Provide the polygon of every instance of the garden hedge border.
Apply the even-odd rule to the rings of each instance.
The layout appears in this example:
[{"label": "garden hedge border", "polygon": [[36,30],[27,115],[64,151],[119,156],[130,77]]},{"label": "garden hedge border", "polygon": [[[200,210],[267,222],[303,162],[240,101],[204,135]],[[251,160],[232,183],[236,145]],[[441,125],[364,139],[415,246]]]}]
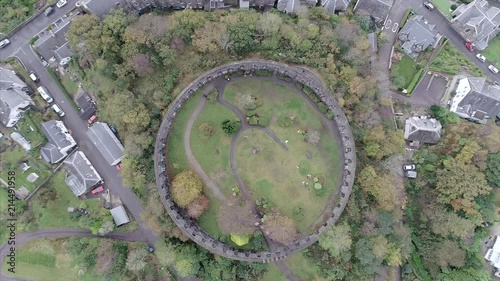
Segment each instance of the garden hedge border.
[{"label": "garden hedge border", "polygon": [[[235,62],[217,67],[200,76],[187,86],[176,98],[172,103],[160,126],[155,145],[154,163],[156,183],[162,202],[171,218],[176,224],[191,240],[213,253],[232,259],[253,262],[270,262],[286,258],[290,254],[304,249],[317,241],[321,233],[336,222],[345,208],[352,190],[355,175],[356,159],[354,139],[346,116],[331,95],[323,86],[317,76],[307,69],[300,67],[295,67],[271,61],[259,60],[248,60]],[[277,247],[274,251],[259,251],[237,249],[221,242],[211,236],[201,229],[194,220],[188,217],[184,210],[178,207],[171,198],[169,192],[171,181],[167,172],[167,147],[166,143],[175,117],[187,100],[206,84],[218,78],[235,73],[249,73],[253,75],[263,71],[269,71],[280,76],[290,78],[312,89],[318,98],[327,105],[334,115],[332,122],[335,122],[341,142],[338,146],[343,148],[340,154],[340,160],[343,165],[343,170],[341,184],[336,193],[330,198],[330,202],[338,202],[333,209],[325,223],[312,234],[298,239],[291,245]]]}]

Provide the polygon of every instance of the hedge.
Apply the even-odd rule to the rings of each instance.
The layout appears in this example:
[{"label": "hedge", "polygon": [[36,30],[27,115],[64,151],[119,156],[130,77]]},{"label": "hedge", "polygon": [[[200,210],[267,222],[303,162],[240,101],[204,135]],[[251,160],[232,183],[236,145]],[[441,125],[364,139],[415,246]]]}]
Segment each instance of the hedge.
[{"label": "hedge", "polygon": [[400,28],[402,28],[406,22],[410,14],[413,10],[411,9],[407,9],[400,23]]},{"label": "hedge", "polygon": [[408,85],[407,89],[408,95],[410,95],[418,83],[422,74],[423,74],[424,70],[423,68],[419,70],[413,78],[409,85]]}]

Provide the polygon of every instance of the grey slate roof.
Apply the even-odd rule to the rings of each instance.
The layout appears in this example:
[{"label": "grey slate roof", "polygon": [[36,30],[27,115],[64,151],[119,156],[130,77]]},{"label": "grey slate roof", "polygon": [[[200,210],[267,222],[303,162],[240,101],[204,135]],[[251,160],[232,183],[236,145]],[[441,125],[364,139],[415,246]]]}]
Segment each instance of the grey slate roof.
[{"label": "grey slate roof", "polygon": [[435,144],[439,142],[441,135],[442,126],[439,121],[433,118],[428,119],[424,117],[411,117],[406,119],[405,123],[404,136],[405,140],[414,142],[430,144]]},{"label": "grey slate roof", "polygon": [[120,226],[129,222],[130,222],[130,220],[123,206],[120,205],[120,206],[114,208],[110,210],[110,212],[116,225],[119,226]]},{"label": "grey slate roof", "polygon": [[102,178],[97,172],[85,155],[82,151],[77,151],[65,159],[63,163],[65,164],[67,169],[69,173],[66,178],[66,183],[70,188],[76,196],[80,196],[86,193],[92,188],[98,184],[102,182]]},{"label": "grey slate roof", "polygon": [[122,145],[115,135],[110,129],[107,123],[96,122],[88,129],[87,134],[90,139],[98,149],[110,165],[116,165],[122,160],[123,156],[123,149],[124,149]]},{"label": "grey slate roof", "polygon": [[90,96],[86,93],[85,93],[81,87],[79,87],[77,93],[76,103],[79,109],[78,112],[79,112],[79,116],[85,120],[87,120],[93,115],[96,113],[96,110],[93,103],[92,104]]},{"label": "grey slate roof", "polygon": [[40,152],[45,161],[53,164],[57,163],[63,159],[67,154],[70,149],[76,146],[76,142],[70,134],[62,121],[52,120],[42,123],[41,129],[42,133],[47,137],[48,143],[41,148]]},{"label": "grey slate roof", "polygon": [[277,7],[278,11],[280,11],[286,13],[294,13],[299,9],[300,5],[300,1],[298,0],[278,0]]},{"label": "grey slate roof", "polygon": [[386,18],[389,14],[391,8],[395,0],[358,0],[354,8],[355,13],[362,15],[371,15],[379,24],[384,22]]},{"label": "grey slate roof", "polygon": [[452,21],[452,26],[466,41],[473,42],[477,49],[484,50],[488,45],[489,41],[493,39],[500,31],[500,9],[496,7],[489,7],[487,0],[476,0],[467,5],[462,4],[451,14],[456,17]]},{"label": "grey slate roof", "polygon": [[430,46],[434,46],[439,40],[441,36],[439,34],[435,29],[435,25],[429,24],[421,15],[417,15],[410,18],[406,23],[399,33],[398,38],[403,42],[402,47],[406,54],[413,58],[417,57],[419,53],[423,51]]},{"label": "grey slate roof", "polygon": [[458,105],[456,112],[460,115],[468,115],[468,118],[474,121],[484,122],[485,119],[495,117],[495,116],[500,117],[500,87],[493,85],[484,83],[482,89],[474,89],[475,86],[471,86],[471,90],[461,101]]},{"label": "grey slate roof", "polygon": [[25,110],[28,106],[33,104],[32,99],[21,89],[27,85],[16,76],[14,71],[0,67],[0,122],[7,126],[13,116],[17,116]]},{"label": "grey slate roof", "polygon": [[46,162],[53,163],[57,163],[63,159],[66,155],[63,155],[55,145],[49,142],[48,142],[41,148],[40,153],[42,157]]},{"label": "grey slate roof", "polygon": [[331,14],[335,14],[337,12],[346,10],[350,2],[350,0],[323,0],[322,3],[323,8],[329,13]]}]

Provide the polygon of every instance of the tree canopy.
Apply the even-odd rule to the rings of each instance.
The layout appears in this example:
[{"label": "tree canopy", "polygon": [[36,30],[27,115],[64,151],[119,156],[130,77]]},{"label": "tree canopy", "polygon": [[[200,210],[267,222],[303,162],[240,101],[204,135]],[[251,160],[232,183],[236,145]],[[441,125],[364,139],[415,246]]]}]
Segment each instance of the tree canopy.
[{"label": "tree canopy", "polygon": [[201,195],[202,191],[203,183],[201,179],[194,171],[190,170],[185,171],[175,176],[172,185],[170,192],[173,199],[176,204],[183,208],[188,206],[192,202]]}]

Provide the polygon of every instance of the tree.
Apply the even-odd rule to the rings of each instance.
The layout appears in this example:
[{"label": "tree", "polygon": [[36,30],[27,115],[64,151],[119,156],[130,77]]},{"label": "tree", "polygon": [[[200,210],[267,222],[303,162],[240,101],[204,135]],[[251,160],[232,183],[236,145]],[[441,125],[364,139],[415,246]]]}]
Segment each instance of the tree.
[{"label": "tree", "polygon": [[387,253],[389,249],[389,244],[386,238],[382,236],[374,236],[376,237],[372,238],[373,246],[372,251],[375,257],[383,259]]},{"label": "tree", "polygon": [[216,23],[212,22],[208,22],[204,27],[196,30],[192,36],[192,43],[198,52],[205,54],[210,53],[214,53],[222,49],[219,44],[222,38],[226,33],[226,25],[219,22]]},{"label": "tree", "polygon": [[176,267],[178,273],[183,277],[194,276],[199,270],[199,266],[195,260],[191,258],[185,258],[181,259],[175,263],[175,269]]},{"label": "tree", "polygon": [[455,268],[459,268],[464,266],[465,264],[466,252],[460,248],[456,242],[449,240],[444,241],[439,243],[439,249],[436,251],[437,255],[437,260],[439,264],[442,268],[446,268],[450,266]]},{"label": "tree", "polygon": [[173,199],[176,204],[183,208],[188,207],[186,206],[200,196],[202,191],[203,183],[201,179],[194,171],[190,170],[186,170],[175,176],[172,185],[170,192]]},{"label": "tree", "polygon": [[450,166],[437,170],[437,180],[436,189],[438,192],[438,201],[447,204],[451,204],[455,211],[463,210],[471,214],[477,213],[474,199],[480,195],[487,195],[491,190],[486,181],[484,174],[479,171],[477,167],[459,161],[451,160]]},{"label": "tree", "polygon": [[239,130],[241,126],[241,122],[239,120],[235,120],[233,121],[226,119],[228,120],[224,120],[221,124],[221,127],[224,132],[229,135],[233,135],[237,133]]},{"label": "tree", "polygon": [[318,242],[319,246],[325,250],[327,250],[332,257],[339,257],[343,252],[348,251],[351,247],[352,243],[351,230],[349,224],[344,222],[344,223],[337,225],[331,227],[320,236]]},{"label": "tree", "polygon": [[373,242],[370,240],[365,238],[361,238],[356,242],[355,247],[355,256],[359,261],[364,271],[369,274],[372,274],[378,271],[382,262],[382,259],[378,258],[373,254],[372,250],[373,246]]},{"label": "tree", "polygon": [[486,178],[489,184],[494,187],[500,187],[500,152],[495,152],[497,153],[492,153],[487,155],[487,161]]},{"label": "tree", "polygon": [[135,73],[140,77],[143,77],[148,75],[154,72],[154,66],[151,62],[150,58],[148,54],[137,54],[132,58],[131,62],[134,68]]},{"label": "tree", "polygon": [[320,133],[316,130],[308,130],[307,132],[306,139],[307,143],[315,145],[319,143],[320,141]]},{"label": "tree", "polygon": [[205,211],[209,209],[210,205],[210,201],[209,200],[205,195],[201,195],[193,201],[186,206],[187,212],[189,216],[196,219],[197,218],[201,216]]},{"label": "tree", "polygon": [[360,173],[357,180],[361,188],[368,193],[373,196],[379,205],[385,210],[393,210],[397,200],[396,195],[397,197],[396,191],[387,174],[377,175],[375,169],[371,166],[366,166]]},{"label": "tree", "polygon": [[276,241],[283,244],[288,245],[292,244],[297,236],[297,231],[293,220],[289,218],[278,212],[273,212],[265,215],[263,226],[264,232],[267,236]]},{"label": "tree", "polygon": [[256,102],[256,98],[252,96],[249,94],[238,94],[236,98],[235,105],[239,108],[243,110],[254,110],[258,106]]},{"label": "tree", "polygon": [[86,58],[87,61],[93,61],[101,55],[102,51],[102,27],[98,17],[90,14],[86,14],[81,16],[77,17],[72,21],[69,29],[66,35],[67,39],[71,49],[81,52]]},{"label": "tree", "polygon": [[465,240],[466,239],[473,236],[474,234],[475,225],[473,221],[459,216],[456,213],[447,211],[443,205],[434,203],[434,204],[427,205],[424,211],[425,216],[429,219],[430,223],[430,228],[433,233],[446,237],[450,236]]},{"label": "tree", "polygon": [[145,250],[141,248],[137,249],[135,249],[130,251],[127,257],[126,265],[127,269],[131,270],[132,271],[139,271],[143,269],[146,265],[146,263],[145,259],[147,254]]}]

